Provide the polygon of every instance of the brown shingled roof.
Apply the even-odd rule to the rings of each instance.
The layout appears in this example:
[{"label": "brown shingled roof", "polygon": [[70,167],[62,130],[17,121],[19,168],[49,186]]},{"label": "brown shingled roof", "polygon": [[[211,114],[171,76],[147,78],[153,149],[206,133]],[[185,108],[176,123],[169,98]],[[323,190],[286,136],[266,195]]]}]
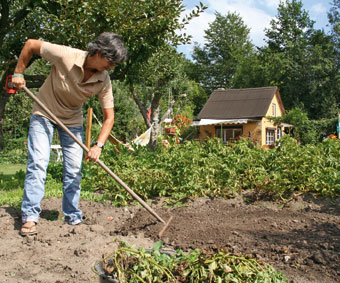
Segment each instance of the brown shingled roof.
[{"label": "brown shingled roof", "polygon": [[277,87],[261,87],[259,88],[233,89],[226,90],[220,89],[213,91],[203,108],[197,116],[198,119],[228,119],[251,118],[259,118],[265,116],[276,92],[280,103],[284,113],[285,112],[281,100],[280,94]]}]

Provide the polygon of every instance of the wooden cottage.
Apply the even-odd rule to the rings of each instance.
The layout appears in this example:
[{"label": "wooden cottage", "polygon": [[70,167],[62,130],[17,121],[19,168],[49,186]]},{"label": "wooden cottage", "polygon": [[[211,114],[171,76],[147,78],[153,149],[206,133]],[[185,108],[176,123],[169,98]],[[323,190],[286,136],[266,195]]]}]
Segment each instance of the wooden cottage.
[{"label": "wooden cottage", "polygon": [[218,89],[213,92],[195,120],[192,125],[199,127],[199,139],[202,140],[208,137],[214,138],[215,137],[222,138],[223,142],[233,141],[242,137],[249,138],[249,139],[265,148],[273,146],[276,140],[284,134],[285,129],[291,125],[284,125],[276,126],[265,116],[281,116],[286,113],[283,105],[279,91],[277,87],[261,87],[259,88],[235,89],[224,90],[226,89]]}]

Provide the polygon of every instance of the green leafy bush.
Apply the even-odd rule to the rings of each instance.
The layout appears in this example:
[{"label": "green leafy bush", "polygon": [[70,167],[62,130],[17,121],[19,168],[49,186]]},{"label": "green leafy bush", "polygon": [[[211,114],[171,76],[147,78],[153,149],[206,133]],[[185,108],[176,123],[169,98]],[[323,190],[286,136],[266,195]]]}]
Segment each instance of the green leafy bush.
[{"label": "green leafy bush", "polygon": [[[284,136],[275,149],[265,150],[244,139],[236,143],[224,144],[218,140],[211,139],[204,143],[192,141],[179,145],[175,144],[168,147],[158,148],[153,152],[149,151],[147,147],[139,147],[133,154],[119,147],[120,154],[117,154],[113,147],[106,147],[101,157],[105,164],[110,168],[137,193],[145,199],[160,197],[169,197],[174,201],[204,196],[217,197],[228,197],[242,190],[252,190],[267,194],[275,198],[289,197],[293,192],[310,192],[334,197],[340,194],[340,142],[335,139],[327,139],[320,144],[301,146],[292,137]],[[111,193],[114,201],[121,204],[126,204],[131,198],[105,171],[95,164],[89,162],[84,171],[85,183],[91,184],[92,190],[103,190]]]},{"label": "green leafy bush", "polygon": [[315,144],[319,143],[322,139],[324,134],[327,136],[331,134],[336,134],[336,126],[338,122],[338,117],[331,118],[327,119],[311,120],[308,117],[307,113],[303,110],[299,108],[294,108],[290,110],[284,115],[277,117],[267,117],[268,119],[273,120],[275,124],[287,123],[293,125],[291,132],[292,136],[298,140],[302,145]]},{"label": "green leafy bush", "polygon": [[25,172],[21,170],[12,175],[8,175],[0,174],[0,187],[2,191],[9,191],[17,189],[23,188],[25,177]]},{"label": "green leafy bush", "polygon": [[10,139],[6,142],[4,150],[0,153],[1,163],[14,164],[26,164],[27,158],[27,138],[20,138],[16,139]]},{"label": "green leafy bush", "polygon": [[[169,202],[178,203],[187,199],[205,196],[214,197],[228,197],[245,190],[252,191],[273,198],[288,198],[296,192],[301,193],[309,192],[331,197],[340,196],[340,141],[336,139],[328,139],[314,145],[299,145],[296,140],[288,136],[284,136],[273,150],[265,150],[244,139],[234,143],[224,144],[217,139],[210,139],[203,143],[195,141],[188,141],[182,144],[174,143],[167,147],[158,147],[153,153],[146,147],[138,147],[133,153],[124,147],[106,146],[101,158],[108,167],[130,187],[145,200],[166,196]],[[96,192],[100,192],[101,198],[112,200],[116,205],[126,205],[133,199],[114,179],[95,163],[91,162],[83,162],[83,196]],[[1,155],[3,164],[8,163],[26,163],[25,152],[18,152],[14,149]],[[59,162],[50,162],[48,169],[48,179],[58,183],[62,182],[63,165]],[[3,186],[17,188],[22,186],[11,181],[2,176]],[[23,180],[24,176],[16,176],[18,180]]]}]

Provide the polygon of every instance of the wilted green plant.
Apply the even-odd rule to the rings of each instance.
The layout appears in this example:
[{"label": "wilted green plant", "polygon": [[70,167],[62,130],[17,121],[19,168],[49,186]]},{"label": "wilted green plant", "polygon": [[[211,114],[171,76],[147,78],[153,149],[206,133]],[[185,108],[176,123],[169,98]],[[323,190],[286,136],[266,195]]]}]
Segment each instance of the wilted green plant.
[{"label": "wilted green plant", "polygon": [[103,276],[114,278],[123,283],[127,282],[131,283],[136,282],[218,282],[289,282],[281,272],[275,271],[271,266],[263,262],[259,262],[252,258],[230,254],[225,250],[215,251],[191,250],[186,253],[182,250],[178,250],[171,254],[162,251],[162,242],[156,242],[151,252],[144,249],[137,249],[129,246],[123,242],[112,254],[106,257],[101,261],[95,263],[93,270],[99,275],[98,266],[101,266]]}]

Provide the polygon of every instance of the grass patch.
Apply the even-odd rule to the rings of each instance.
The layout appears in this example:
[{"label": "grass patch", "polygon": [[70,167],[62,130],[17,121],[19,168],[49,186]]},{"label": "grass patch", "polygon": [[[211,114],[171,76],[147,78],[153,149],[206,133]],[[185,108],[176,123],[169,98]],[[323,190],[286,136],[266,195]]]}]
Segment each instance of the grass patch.
[{"label": "grass patch", "polygon": [[[7,205],[11,207],[19,208],[21,205],[23,194],[24,189],[25,173],[26,165],[18,164],[0,164],[1,168],[0,177],[0,206]],[[59,198],[63,197],[61,175],[60,177],[57,173],[55,177],[48,173],[46,184],[45,182],[45,193],[44,198],[50,198],[54,197]],[[81,199],[98,202],[104,202],[111,199],[111,194],[105,192],[104,194],[96,193],[90,190],[90,186],[86,186],[83,179],[82,184],[84,188],[81,193]]]},{"label": "grass patch", "polygon": [[17,172],[21,170],[25,172],[26,170],[26,164],[6,164],[0,163],[0,174],[9,175],[13,175]]},{"label": "grass patch", "polygon": [[0,206],[8,205],[10,207],[19,208],[22,202],[23,190],[21,190],[17,189],[17,190],[8,191],[4,191],[0,190]]},{"label": "grass patch", "polygon": [[[22,200],[24,188],[25,173],[21,170],[11,175],[7,175],[0,173],[0,206],[7,205],[14,207],[20,207]],[[53,179],[48,179],[45,185],[45,198],[58,197],[59,199],[62,195],[62,187],[61,183]]]}]

